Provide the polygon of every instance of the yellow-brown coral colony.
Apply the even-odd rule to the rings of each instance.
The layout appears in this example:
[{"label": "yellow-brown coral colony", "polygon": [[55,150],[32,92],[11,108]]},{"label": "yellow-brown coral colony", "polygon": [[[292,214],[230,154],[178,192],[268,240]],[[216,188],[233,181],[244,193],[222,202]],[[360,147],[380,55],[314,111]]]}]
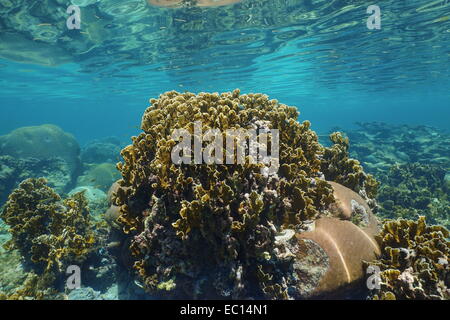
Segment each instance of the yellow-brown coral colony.
[{"label": "yellow-brown coral colony", "polygon": [[[298,123],[298,109],[280,103],[262,94],[240,94],[239,90],[223,93],[188,93],[168,92],[153,100],[141,119],[143,133],[133,139],[133,143],[122,151],[124,162],[117,165],[123,177],[115,194],[115,204],[120,206],[119,222],[123,225],[123,231],[130,236],[135,269],[144,287],[153,294],[168,297],[234,297],[298,298],[305,296],[298,276],[292,267],[295,261],[289,253],[290,241],[276,241],[278,235],[289,230],[299,232],[307,228],[310,222],[322,215],[334,201],[333,189],[324,179],[335,180],[365,195],[373,195],[373,189],[365,190],[368,179],[357,161],[349,159],[346,147],[339,148],[341,141],[334,139],[335,145],[330,148],[322,147],[308,121]],[[171,151],[176,142],[170,137],[174,129],[185,129],[194,135],[193,121],[201,121],[204,131],[211,128],[224,132],[228,129],[278,129],[280,133],[279,150],[279,171],[275,174],[262,174],[263,163],[195,165],[184,164],[178,165],[171,162]]]},{"label": "yellow-brown coral colony", "polygon": [[[81,265],[91,251],[95,241],[86,201],[82,193],[78,193],[64,200],[47,185],[44,178],[38,179],[28,179],[22,182],[16,190],[10,195],[3,211],[1,217],[9,227],[12,238],[5,246],[9,249],[18,249],[24,259],[25,264],[29,265],[33,272],[21,290],[22,294],[29,294],[33,297],[40,298],[43,290],[53,286],[54,282],[60,275],[65,273],[68,266],[74,264]],[[11,298],[18,298],[21,296],[17,293]]]},{"label": "yellow-brown coral colony", "polygon": [[380,270],[380,288],[372,292],[372,299],[450,299],[450,269],[449,260],[450,250],[449,231],[441,226],[428,226],[425,221],[425,217],[421,216],[417,221],[400,219],[386,222],[381,232],[376,238],[382,249],[382,254],[379,260],[368,263],[368,265],[377,266]]}]

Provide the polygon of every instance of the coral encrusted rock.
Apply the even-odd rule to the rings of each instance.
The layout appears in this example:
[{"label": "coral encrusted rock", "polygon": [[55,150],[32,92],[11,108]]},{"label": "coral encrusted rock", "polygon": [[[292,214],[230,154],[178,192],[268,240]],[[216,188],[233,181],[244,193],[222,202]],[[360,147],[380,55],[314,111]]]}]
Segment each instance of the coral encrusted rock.
[{"label": "coral encrusted rock", "polygon": [[[317,134],[311,130],[309,121],[298,123],[298,109],[280,103],[262,94],[240,94],[239,90],[223,93],[180,93],[173,91],[162,94],[158,99],[151,99],[151,104],[142,117],[142,133],[132,138],[133,144],[123,148],[122,155],[125,160],[117,165],[122,175],[113,201],[120,209],[119,221],[127,240],[131,264],[136,272],[141,286],[153,295],[165,298],[253,298],[290,299],[303,297],[294,266],[296,260],[289,247],[295,241],[295,234],[304,231],[311,222],[323,215],[334,201],[333,188],[325,181],[335,179],[369,199],[373,189],[358,163],[350,159],[346,148],[326,148],[319,144]],[[228,129],[256,129],[258,138],[267,137],[266,129],[279,129],[279,156],[276,162],[279,171],[271,172],[265,162],[252,163],[247,148],[244,163],[226,164],[187,163],[177,164],[172,161],[171,152],[178,143],[171,138],[175,129],[185,130],[197,142],[208,129],[218,129],[217,140]],[[210,146],[204,141],[200,146],[203,153],[211,151]],[[273,141],[271,136],[259,148],[268,149]],[[195,132],[195,122],[202,122],[201,134]],[[213,151],[225,154],[225,145]]]}]

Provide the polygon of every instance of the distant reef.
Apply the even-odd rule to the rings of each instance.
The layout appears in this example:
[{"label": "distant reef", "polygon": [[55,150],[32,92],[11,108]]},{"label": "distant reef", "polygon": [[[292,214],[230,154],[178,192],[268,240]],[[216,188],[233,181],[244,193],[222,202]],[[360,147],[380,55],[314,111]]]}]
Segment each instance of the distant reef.
[{"label": "distant reef", "polygon": [[380,181],[381,185],[377,199],[379,206],[378,215],[384,218],[393,218],[416,219],[420,216],[425,216],[428,222],[434,224],[440,224],[450,228],[450,134],[429,126],[395,125],[377,122],[371,123],[358,123],[358,128],[350,130],[335,129],[345,132],[351,143],[350,154],[361,161],[363,167]]},{"label": "distant reef", "polygon": [[74,137],[55,125],[45,124],[46,125],[25,127],[19,128],[6,135],[0,137],[0,202],[6,201],[6,197],[13,187],[17,186],[23,179],[34,177],[45,177],[51,186],[61,193],[67,192],[73,187],[77,177],[81,170],[81,162],[79,157],[80,151],[80,146]]},{"label": "distant reef", "polygon": [[121,145],[117,138],[112,137],[92,141],[82,148],[72,134],[65,132],[56,125],[46,124],[38,126],[22,127],[0,137],[0,205],[6,201],[8,194],[24,180],[28,178],[36,178],[43,177],[48,181],[48,185],[61,194],[66,194],[76,187],[88,186],[97,188],[107,192],[112,183],[118,179],[119,173],[115,167],[115,163],[119,160]]},{"label": "distant reef", "polygon": [[369,122],[367,123],[357,123],[358,129],[347,130],[339,128],[335,129],[346,133],[345,134],[351,142],[350,152],[353,157],[358,158],[369,173],[376,174],[384,174],[389,170],[392,165],[411,163],[417,162],[423,164],[437,165],[450,172],[450,133],[429,126],[395,125],[378,122]]}]

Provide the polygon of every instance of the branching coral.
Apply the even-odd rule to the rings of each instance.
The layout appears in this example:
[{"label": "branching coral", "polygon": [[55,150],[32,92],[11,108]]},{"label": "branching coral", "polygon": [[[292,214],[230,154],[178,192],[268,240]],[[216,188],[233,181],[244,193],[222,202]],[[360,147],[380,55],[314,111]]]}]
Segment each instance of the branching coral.
[{"label": "branching coral", "polygon": [[[168,297],[265,297],[272,298],[289,297],[282,275],[292,272],[292,257],[282,255],[275,242],[276,236],[286,228],[301,229],[304,223],[318,217],[334,200],[331,186],[324,179],[321,168],[331,173],[330,164],[336,165],[336,174],[330,174],[331,178],[338,177],[339,166],[346,165],[344,174],[355,179],[349,180],[354,188],[364,192],[365,177],[360,166],[332,160],[348,159],[347,149],[325,149],[320,144],[308,121],[297,123],[298,112],[295,107],[286,106],[261,94],[240,95],[239,90],[220,94],[168,92],[151,101],[151,105],[144,113],[141,127],[144,132],[132,139],[133,143],[122,151],[124,162],[117,165],[123,176],[113,202],[120,207],[119,221],[125,233],[130,235],[134,266],[144,287],[151,293]],[[202,121],[203,132],[212,128],[224,132],[228,129],[256,129],[260,136],[263,129],[279,129],[279,172],[271,174],[264,170],[265,163],[250,163],[248,149],[245,164],[176,164],[171,161],[171,151],[176,143],[171,137],[173,129],[184,129],[191,134],[195,133],[193,121]],[[271,278],[273,283],[262,281]],[[208,147],[202,144],[202,152]]]},{"label": "branching coral", "polygon": [[450,299],[450,265],[448,260],[450,252],[449,231],[441,226],[426,226],[425,217],[421,216],[417,221],[405,220],[393,220],[386,222],[380,234],[377,238],[382,251],[380,259],[367,264],[380,268],[380,288],[372,290],[371,299]]},{"label": "branching coral", "polygon": [[[45,285],[51,285],[57,277],[66,271],[67,266],[74,264],[82,264],[92,249],[95,242],[86,201],[82,193],[78,193],[62,201],[59,195],[46,185],[46,179],[28,179],[24,181],[10,195],[2,213],[1,217],[9,227],[12,238],[4,245],[9,249],[18,249],[23,257],[26,263],[40,278],[49,280]],[[33,282],[44,286],[43,281],[29,280]]]}]

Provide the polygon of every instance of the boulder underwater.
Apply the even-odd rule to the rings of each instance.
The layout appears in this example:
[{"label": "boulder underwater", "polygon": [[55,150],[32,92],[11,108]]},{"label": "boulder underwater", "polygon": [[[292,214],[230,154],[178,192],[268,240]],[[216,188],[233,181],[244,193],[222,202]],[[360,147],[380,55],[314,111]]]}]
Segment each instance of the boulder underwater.
[{"label": "boulder underwater", "polygon": [[22,181],[28,178],[32,178],[45,177],[51,187],[55,188],[58,193],[64,193],[69,191],[73,186],[81,168],[80,156],[80,148],[74,136],[64,131],[57,126],[49,124],[44,125],[23,127],[14,130],[8,134],[0,137],[0,180],[3,186],[10,186],[4,190],[0,190],[0,199],[4,199],[7,194]]},{"label": "boulder underwater", "polygon": [[77,182],[77,186],[92,186],[105,192],[107,192],[110,187],[120,176],[120,174],[113,163],[102,163],[98,164],[89,165],[85,164],[86,169],[84,173],[78,177]]},{"label": "boulder underwater", "polygon": [[[315,287],[310,288],[309,297],[342,297],[357,286],[362,284],[365,274],[363,266],[365,261],[374,260],[381,252],[375,237],[379,229],[378,221],[365,201],[355,192],[335,182],[327,182],[332,185],[336,202],[330,205],[331,217],[322,217],[315,221],[311,231],[303,232],[296,235],[304,250],[298,253],[298,263],[305,259],[311,259],[304,254],[317,255],[317,251],[323,250],[327,261],[325,270],[320,270],[320,276]],[[318,278],[316,274],[313,278]]]},{"label": "boulder underwater", "polygon": [[40,159],[59,157],[68,162],[74,172],[79,165],[79,161],[80,148],[74,136],[65,132],[58,126],[50,124],[45,124],[38,126],[32,126],[19,128],[4,136],[0,137],[0,154],[5,155],[9,155],[18,158],[26,158],[30,157]]}]

